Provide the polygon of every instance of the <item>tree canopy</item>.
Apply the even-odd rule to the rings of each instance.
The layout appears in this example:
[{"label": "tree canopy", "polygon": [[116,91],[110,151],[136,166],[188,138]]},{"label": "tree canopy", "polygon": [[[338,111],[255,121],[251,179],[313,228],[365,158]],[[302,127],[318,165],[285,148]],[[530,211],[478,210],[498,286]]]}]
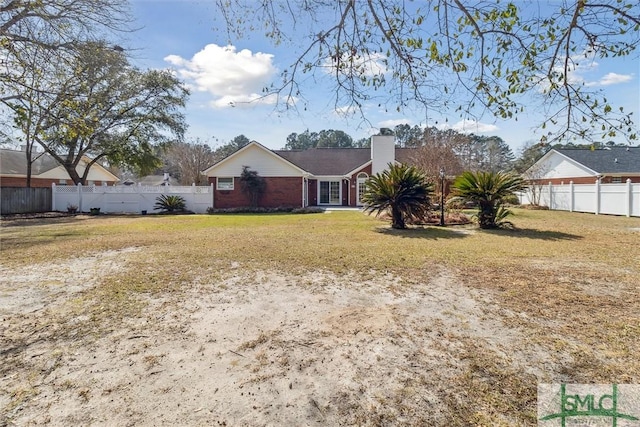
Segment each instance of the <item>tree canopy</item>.
[{"label": "tree canopy", "polygon": [[[284,147],[285,150],[303,150],[311,148],[360,148],[354,142],[351,136],[344,132],[345,131],[329,129],[330,130],[322,130],[319,132],[311,132],[307,130],[300,134],[292,133],[287,137],[287,142]],[[362,143],[360,140],[358,143]]]},{"label": "tree canopy", "polygon": [[408,2],[401,0],[381,0],[328,2],[321,0],[298,2],[282,0],[215,0],[227,25],[229,39],[246,37],[246,32],[263,30],[276,43],[297,45],[297,57],[268,91],[280,95],[286,108],[294,101],[304,102],[304,75],[318,73],[331,76],[335,85],[334,100],[337,107],[358,109],[364,116],[366,107],[373,104],[384,108],[401,110],[417,106],[429,110],[456,110],[463,118],[476,118],[487,112],[502,118],[518,118],[528,107],[545,108],[545,121],[539,125],[553,133],[550,138],[604,139],[620,134],[632,140],[637,137],[631,115],[620,106],[611,105],[603,93],[574,77],[579,66],[605,58],[633,56],[640,42],[640,8],[635,0],[593,0],[560,1],[540,7],[537,2],[440,0],[427,2]]},{"label": "tree canopy", "polygon": [[128,31],[128,27],[132,20],[128,8],[128,0],[122,0],[4,0],[0,7],[0,99],[19,97],[24,89],[36,89],[23,78],[29,71],[36,55],[42,69],[49,63],[61,60],[71,51],[80,47],[86,42],[108,39],[112,35]]},{"label": "tree canopy", "polygon": [[[85,182],[90,168],[94,163],[107,161],[110,165],[127,165],[143,173],[157,167],[159,160],[152,146],[182,138],[186,126],[181,108],[185,105],[188,93],[170,72],[157,70],[143,71],[130,65],[124,53],[113,49],[100,42],[88,42],[78,46],[66,56],[64,61],[47,65],[46,69],[37,68],[31,71],[36,76],[46,76],[38,79],[38,86],[30,90],[24,90],[18,98],[3,101],[13,112],[16,127],[41,146],[66,169],[74,183]],[[91,158],[83,176],[79,175],[77,168],[84,156]]]},{"label": "tree canopy", "polygon": [[251,140],[243,134],[238,135],[228,142],[218,147],[215,151],[215,155],[218,161],[219,160],[228,156],[243,147],[249,144]]}]

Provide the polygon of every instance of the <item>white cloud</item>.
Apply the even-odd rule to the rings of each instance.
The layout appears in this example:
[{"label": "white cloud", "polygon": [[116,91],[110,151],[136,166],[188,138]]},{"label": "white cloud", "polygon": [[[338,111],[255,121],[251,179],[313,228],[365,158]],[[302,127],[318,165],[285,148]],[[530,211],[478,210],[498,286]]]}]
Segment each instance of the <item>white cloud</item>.
[{"label": "white cloud", "polygon": [[217,107],[231,106],[254,101],[271,104],[275,103],[275,97],[270,96],[262,98],[261,89],[266,86],[277,72],[276,68],[273,64],[273,55],[259,52],[254,54],[250,50],[244,49],[238,52],[235,46],[219,46],[215,44],[208,44],[190,59],[185,59],[176,55],[169,55],[163,59],[176,68],[177,75],[186,81],[187,85],[198,91],[207,92],[217,98],[210,104]]},{"label": "white cloud", "polygon": [[388,128],[393,129],[398,125],[407,124],[411,124],[411,121],[405,118],[401,118],[403,119],[392,119],[379,122],[378,125],[379,128]]},{"label": "white cloud", "polygon": [[[587,80],[584,75],[591,74],[596,71],[599,65],[593,58],[593,52],[585,52],[584,54],[571,57],[570,66],[567,76],[568,82],[572,84],[583,84],[587,87],[606,86],[629,82],[633,79],[633,74],[619,74],[611,72],[596,80]],[[543,79],[540,85],[542,93],[548,91],[549,87],[549,82]],[[559,66],[553,69],[559,74],[564,73],[563,67]]]},{"label": "white cloud", "polygon": [[268,95],[252,93],[253,94],[231,95],[226,95],[218,98],[210,102],[210,106],[217,108],[234,107],[249,107],[257,104],[266,105],[274,105],[277,101],[277,96],[273,94]]},{"label": "white cloud", "polygon": [[615,84],[624,83],[632,80],[633,75],[623,75],[611,72],[607,74],[600,79],[597,84],[599,85],[606,86]]},{"label": "white cloud", "polygon": [[[585,86],[591,86],[591,83],[587,83],[585,78],[583,75],[592,72],[598,68],[599,63],[595,61],[595,52],[592,50],[585,50],[583,53],[569,56],[568,67],[566,77],[568,82],[573,85],[585,84]],[[539,74],[539,92],[543,93],[547,93],[551,86],[545,74]],[[564,64],[565,57],[559,57],[556,62],[556,66],[552,70],[557,76],[565,75]]]},{"label": "white cloud", "polygon": [[444,124],[437,126],[438,128],[443,129],[452,129],[458,132],[463,133],[487,133],[499,131],[499,127],[495,125],[478,122],[479,121],[465,119],[458,122],[452,125]]}]

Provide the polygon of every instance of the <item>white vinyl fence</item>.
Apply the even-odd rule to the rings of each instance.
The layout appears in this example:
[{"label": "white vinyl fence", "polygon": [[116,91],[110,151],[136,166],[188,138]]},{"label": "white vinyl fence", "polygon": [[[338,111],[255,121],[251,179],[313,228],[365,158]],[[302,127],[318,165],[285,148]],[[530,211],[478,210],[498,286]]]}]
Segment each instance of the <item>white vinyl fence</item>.
[{"label": "white vinyl fence", "polygon": [[[584,212],[598,214],[607,214],[640,217],[640,183],[632,183],[628,179],[626,183],[612,184],[601,184],[598,179],[594,184],[570,184],[556,185],[551,184],[538,186],[537,190],[540,195],[539,204],[553,210],[562,210],[574,212]],[[531,204],[531,190],[519,194],[520,202],[526,204]]]},{"label": "white vinyl fence", "polygon": [[61,186],[52,184],[52,211],[67,211],[69,206],[76,206],[79,212],[88,212],[93,208],[100,208],[100,213],[141,213],[145,211],[152,214],[158,197],[164,194],[178,195],[184,198],[186,202],[186,209],[198,213],[206,213],[207,209],[213,205],[213,186],[122,186]]}]

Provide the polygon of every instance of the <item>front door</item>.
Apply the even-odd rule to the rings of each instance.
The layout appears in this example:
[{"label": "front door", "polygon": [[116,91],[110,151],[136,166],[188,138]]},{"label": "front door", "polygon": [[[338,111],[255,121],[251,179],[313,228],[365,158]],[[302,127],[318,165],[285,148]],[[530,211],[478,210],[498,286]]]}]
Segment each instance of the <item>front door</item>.
[{"label": "front door", "polygon": [[320,181],[319,190],[319,204],[337,205],[341,205],[340,188],[340,181]]},{"label": "front door", "polygon": [[358,174],[357,179],[357,205],[360,206],[364,205],[363,200],[362,202],[362,197],[366,191],[366,182],[368,178],[368,174],[361,172],[363,173]]}]

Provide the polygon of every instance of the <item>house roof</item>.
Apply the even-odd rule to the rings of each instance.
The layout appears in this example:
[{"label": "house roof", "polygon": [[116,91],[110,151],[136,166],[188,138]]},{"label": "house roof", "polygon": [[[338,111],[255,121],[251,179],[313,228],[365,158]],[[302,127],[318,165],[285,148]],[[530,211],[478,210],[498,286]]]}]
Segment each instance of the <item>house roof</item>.
[{"label": "house roof", "polygon": [[[357,169],[364,166],[371,161],[371,148],[313,148],[305,150],[274,150],[275,153],[304,170],[316,176],[342,176],[347,175]],[[413,149],[407,148],[396,148],[396,160],[403,163],[410,162],[410,155]]]},{"label": "house roof", "polygon": [[[23,176],[27,174],[27,167],[26,154],[24,151],[7,149],[0,149],[0,173],[3,175],[19,175]],[[40,156],[32,163],[32,175],[36,176],[53,169],[59,166],[59,163],[49,155],[45,153],[34,153],[33,156]]]},{"label": "house roof", "polygon": [[[0,174],[4,176],[12,175],[17,176],[27,176],[27,160],[25,151],[6,149],[0,149]],[[36,158],[32,163],[32,168],[31,173],[32,177],[37,177],[55,169],[64,170],[58,162],[50,154],[41,152],[32,154]],[[91,170],[98,170],[107,177],[101,179],[104,181],[117,181],[120,179],[98,163],[94,163]],[[82,168],[91,160],[84,155],[83,160],[86,163],[82,163],[78,166]],[[64,171],[65,177],[68,178],[68,174]]]},{"label": "house roof", "polygon": [[179,186],[180,184],[176,178],[169,176],[167,180],[164,175],[148,175],[138,179],[138,184],[145,186],[155,186],[166,185]]},{"label": "house roof", "polygon": [[371,160],[370,156],[371,150],[368,148],[313,148],[300,151],[296,150],[292,151],[278,150],[274,152],[300,168],[314,175],[338,176],[346,174]]},{"label": "house roof", "polygon": [[611,174],[640,173],[640,147],[608,147],[610,148],[593,150],[585,149],[555,149],[555,151],[575,161],[600,174]]}]

